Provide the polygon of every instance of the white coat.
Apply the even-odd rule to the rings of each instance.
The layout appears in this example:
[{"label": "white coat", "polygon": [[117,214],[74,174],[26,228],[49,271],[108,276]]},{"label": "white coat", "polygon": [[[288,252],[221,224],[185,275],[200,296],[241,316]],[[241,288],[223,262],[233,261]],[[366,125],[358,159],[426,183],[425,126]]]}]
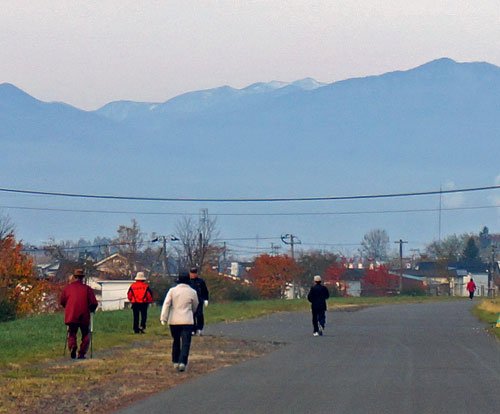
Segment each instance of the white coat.
[{"label": "white coat", "polygon": [[182,283],[168,290],[161,311],[160,320],[163,323],[167,322],[170,325],[194,325],[194,317],[193,315],[197,308],[199,302],[196,291],[186,284]]}]

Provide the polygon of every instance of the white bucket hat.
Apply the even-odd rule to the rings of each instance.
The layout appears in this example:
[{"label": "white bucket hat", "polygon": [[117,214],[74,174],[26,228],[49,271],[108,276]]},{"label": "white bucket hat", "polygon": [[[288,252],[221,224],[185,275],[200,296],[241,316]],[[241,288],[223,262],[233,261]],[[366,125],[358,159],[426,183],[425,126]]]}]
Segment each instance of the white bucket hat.
[{"label": "white bucket hat", "polygon": [[141,280],[141,281],[145,281],[146,279],[144,275],[144,272],[137,272],[135,279],[136,281]]}]

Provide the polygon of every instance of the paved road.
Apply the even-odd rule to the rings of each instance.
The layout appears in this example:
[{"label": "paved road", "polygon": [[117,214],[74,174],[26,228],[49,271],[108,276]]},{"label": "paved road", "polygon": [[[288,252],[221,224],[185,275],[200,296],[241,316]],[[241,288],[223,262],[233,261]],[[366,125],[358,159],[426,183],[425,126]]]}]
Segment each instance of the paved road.
[{"label": "paved road", "polygon": [[303,413],[369,413],[500,414],[500,343],[485,333],[484,328],[470,313],[471,302],[467,301],[376,307],[353,312],[329,312],[326,335],[322,337],[312,337],[309,313],[276,314],[257,320],[234,324],[220,324],[207,327],[207,334],[287,342],[288,345],[268,355],[234,366],[225,368],[157,395],[128,408],[121,413]]}]

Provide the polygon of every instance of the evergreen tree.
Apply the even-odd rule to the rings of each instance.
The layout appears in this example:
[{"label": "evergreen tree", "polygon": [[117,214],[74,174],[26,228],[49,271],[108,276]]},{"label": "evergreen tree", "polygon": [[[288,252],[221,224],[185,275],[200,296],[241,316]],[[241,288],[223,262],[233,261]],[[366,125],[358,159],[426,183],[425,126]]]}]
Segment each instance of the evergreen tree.
[{"label": "evergreen tree", "polygon": [[462,254],[461,263],[466,269],[480,265],[482,263],[479,254],[479,249],[474,238],[471,235],[467,241],[464,249]]}]

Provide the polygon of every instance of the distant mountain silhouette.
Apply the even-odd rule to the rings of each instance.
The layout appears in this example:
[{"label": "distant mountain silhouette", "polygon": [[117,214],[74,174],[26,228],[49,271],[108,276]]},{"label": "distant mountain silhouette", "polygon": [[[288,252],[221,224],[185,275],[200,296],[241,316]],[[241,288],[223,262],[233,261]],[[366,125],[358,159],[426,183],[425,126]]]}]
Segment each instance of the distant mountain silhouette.
[{"label": "distant mountain silhouette", "polygon": [[[40,102],[9,83],[0,85],[0,143],[10,156],[0,167],[2,186],[88,192],[206,197],[262,197],[271,196],[365,194],[433,190],[448,182],[460,187],[492,185],[499,174],[498,159],[500,148],[500,68],[487,63],[459,63],[444,57],[412,69],[324,84],[308,79],[287,83],[282,82],[256,83],[240,90],[227,86],[183,94],[161,103],[121,101],[110,103],[95,111],[83,111],[65,104]],[[393,216],[385,221],[359,224],[360,231],[375,226],[388,228],[398,220]],[[465,232],[480,227],[472,213],[461,222]],[[70,167],[71,174],[61,178],[61,166]],[[408,233],[419,238],[409,222]],[[423,201],[415,199],[409,206],[422,205]],[[483,215],[485,225],[495,216]],[[318,224],[318,235],[325,231],[324,225]],[[487,203],[486,194],[476,200]],[[313,232],[314,222],[306,227]],[[40,172],[33,178],[33,168]]]}]

